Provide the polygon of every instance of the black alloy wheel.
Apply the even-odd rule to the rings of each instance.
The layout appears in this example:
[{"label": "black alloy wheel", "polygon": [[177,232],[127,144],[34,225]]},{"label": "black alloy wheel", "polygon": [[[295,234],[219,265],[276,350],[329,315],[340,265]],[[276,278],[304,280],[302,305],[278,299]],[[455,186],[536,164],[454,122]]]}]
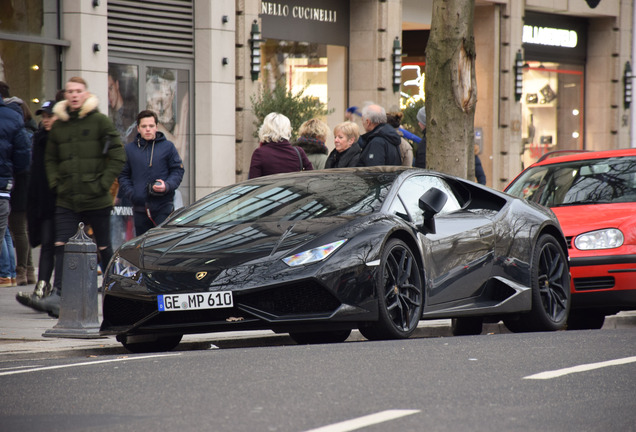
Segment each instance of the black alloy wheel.
[{"label": "black alloy wheel", "polygon": [[555,238],[550,235],[544,235],[539,238],[533,255],[531,272],[532,284],[532,310],[516,318],[510,318],[503,321],[512,332],[537,331],[550,331],[561,330],[565,328],[570,308],[570,281],[569,270],[565,253]]},{"label": "black alloy wheel", "polygon": [[393,339],[401,339],[408,338],[416,329],[422,314],[423,300],[422,280],[418,263],[408,246],[402,241],[398,239],[390,239],[384,248],[376,280],[376,286],[379,303],[379,321],[359,327],[362,335],[370,340]]}]

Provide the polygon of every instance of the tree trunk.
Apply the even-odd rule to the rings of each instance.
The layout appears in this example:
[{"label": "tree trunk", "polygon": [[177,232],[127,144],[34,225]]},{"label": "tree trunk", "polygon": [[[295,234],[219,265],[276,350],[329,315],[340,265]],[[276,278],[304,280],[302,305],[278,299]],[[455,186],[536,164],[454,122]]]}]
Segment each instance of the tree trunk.
[{"label": "tree trunk", "polygon": [[427,168],[469,179],[474,181],[474,118],[477,95],[475,72],[475,45],[473,28],[474,0],[434,0],[430,35],[426,51],[425,84],[427,123]]}]

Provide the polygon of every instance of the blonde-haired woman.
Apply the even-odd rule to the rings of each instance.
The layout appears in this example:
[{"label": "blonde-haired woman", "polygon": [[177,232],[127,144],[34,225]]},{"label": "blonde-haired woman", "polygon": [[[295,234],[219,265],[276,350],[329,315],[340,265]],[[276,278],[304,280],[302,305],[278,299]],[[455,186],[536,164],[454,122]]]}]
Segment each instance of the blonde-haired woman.
[{"label": "blonde-haired woman", "polygon": [[284,173],[305,170],[312,170],[313,167],[302,148],[292,146],[289,141],[292,131],[290,120],[282,114],[273,112],[266,116],[259,130],[259,134],[260,146],[253,151],[248,178],[253,178],[280,173]]},{"label": "blonde-haired woman", "polygon": [[330,131],[329,126],[325,123],[317,118],[313,118],[303,123],[300,127],[298,133],[299,137],[294,146],[302,148],[305,152],[312,165],[315,170],[323,169],[329,153],[325,143]]},{"label": "blonde-haired woman", "polygon": [[361,153],[361,148],[357,143],[360,133],[358,125],[350,121],[346,121],[337,125],[334,129],[334,139],[335,149],[329,155],[325,164],[325,168],[333,168],[356,167]]}]

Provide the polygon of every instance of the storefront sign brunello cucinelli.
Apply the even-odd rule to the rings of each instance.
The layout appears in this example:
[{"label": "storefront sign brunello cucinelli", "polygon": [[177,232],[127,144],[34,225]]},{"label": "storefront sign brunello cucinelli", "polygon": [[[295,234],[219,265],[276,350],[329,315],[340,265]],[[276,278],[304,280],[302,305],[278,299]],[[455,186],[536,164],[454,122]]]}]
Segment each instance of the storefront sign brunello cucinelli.
[{"label": "storefront sign brunello cucinelli", "polygon": [[262,1],[260,14],[263,38],[334,45],[349,46],[349,2],[340,0],[280,0],[278,1]]}]

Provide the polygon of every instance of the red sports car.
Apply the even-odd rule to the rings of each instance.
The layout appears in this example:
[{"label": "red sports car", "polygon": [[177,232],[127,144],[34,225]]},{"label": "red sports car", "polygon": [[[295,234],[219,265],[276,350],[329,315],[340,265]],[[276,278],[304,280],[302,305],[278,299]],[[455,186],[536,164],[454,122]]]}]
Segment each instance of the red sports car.
[{"label": "red sports car", "polygon": [[551,208],[557,217],[568,242],[571,272],[572,307],[568,321],[568,329],[586,329],[601,328],[606,315],[611,315],[620,311],[636,309],[636,148],[593,152],[577,152],[572,154],[543,158],[523,171],[505,190],[509,194],[529,200]]}]

